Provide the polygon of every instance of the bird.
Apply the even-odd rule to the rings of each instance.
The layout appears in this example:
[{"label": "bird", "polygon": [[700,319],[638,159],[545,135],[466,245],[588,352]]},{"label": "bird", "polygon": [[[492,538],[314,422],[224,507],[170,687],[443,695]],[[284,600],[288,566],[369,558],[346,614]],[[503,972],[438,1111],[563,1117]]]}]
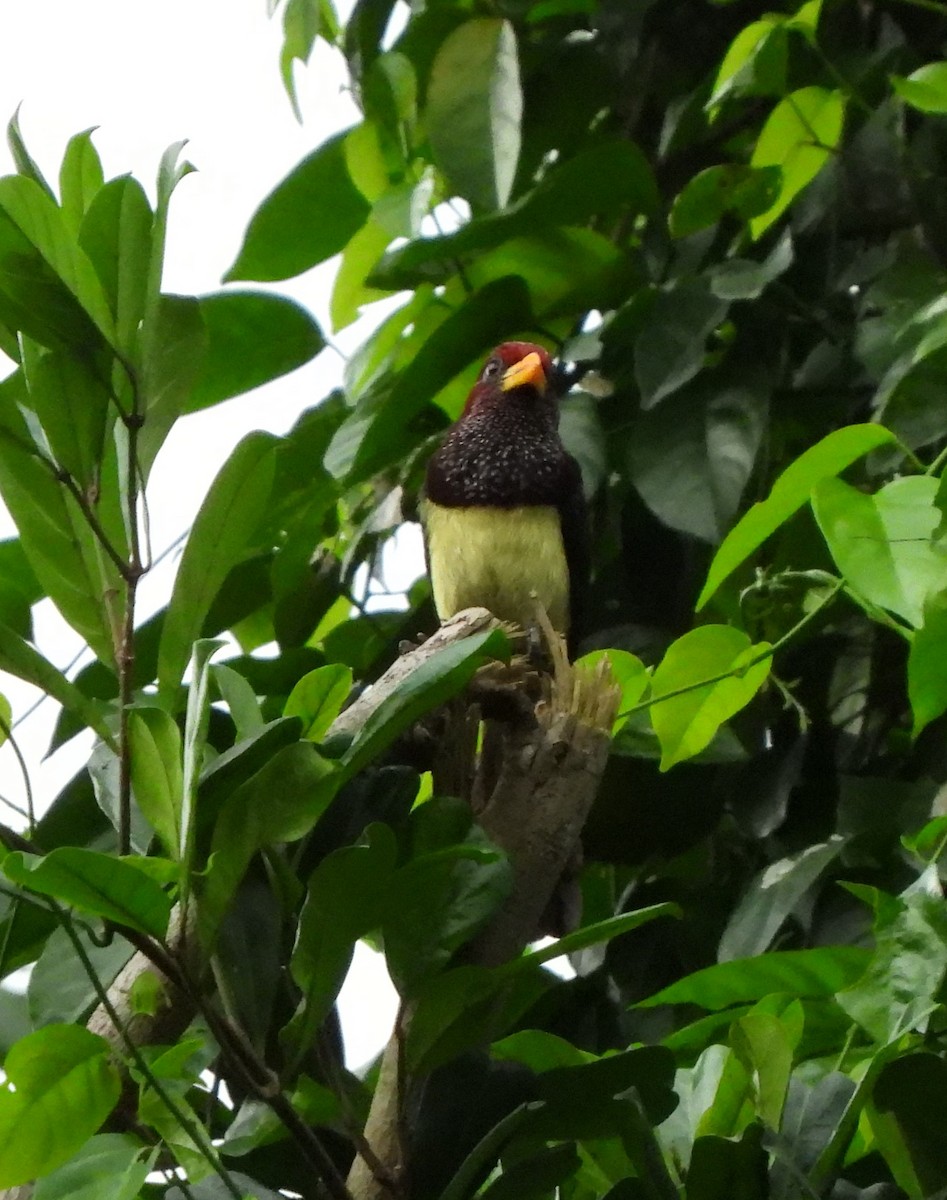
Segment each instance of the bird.
[{"label": "bird", "polygon": [[587,585],[589,550],[588,516],[579,463],[566,449],[560,436],[556,372],[548,351],[534,343],[513,341],[501,344],[488,356],[460,415],[428,462],[420,506],[434,605],[442,623],[464,608],[483,606],[499,619],[530,630],[536,627],[535,600],[543,605],[554,629],[566,637],[574,650],[583,593]]}]

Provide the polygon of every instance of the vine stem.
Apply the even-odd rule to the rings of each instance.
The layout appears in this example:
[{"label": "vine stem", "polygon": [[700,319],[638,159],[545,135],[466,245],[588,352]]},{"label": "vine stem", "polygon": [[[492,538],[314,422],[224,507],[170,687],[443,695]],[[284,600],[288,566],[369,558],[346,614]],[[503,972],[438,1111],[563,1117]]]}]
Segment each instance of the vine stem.
[{"label": "vine stem", "polygon": [[178,1105],[153,1072],[127,1031],[73,926],[70,916],[58,902],[51,900],[50,904],[84,969],[99,1001],[117,1032],[130,1058],[168,1112],[192,1140],[202,1156],[217,1175],[233,1200],[243,1200],[244,1193],[238,1187],[201,1126],[190,1118]]},{"label": "vine stem", "polygon": [[119,736],[119,816],[118,831],[119,855],[128,855],[131,848],[131,760],[129,718],[133,695],[135,650],[134,645],[134,628],[137,585],[143,573],[140,542],[138,513],[140,492],[139,486],[138,435],[143,423],[143,417],[139,410],[139,398],[134,376],[130,376],[132,384],[132,410],[124,419],[127,440],[126,453],[127,520],[129,539],[129,555],[125,571],[125,605],[122,631],[118,653],[120,721]]},{"label": "vine stem", "polygon": [[658,703],[714,685],[733,677],[741,677],[754,666],[772,657],[799,634],[820,615],[823,611],[845,588],[844,580],[839,579],[814,608],[774,643],[751,658],[745,663],[702,680],[673,689],[659,696],[638,703],[619,713],[617,719],[625,718],[646,710]]}]

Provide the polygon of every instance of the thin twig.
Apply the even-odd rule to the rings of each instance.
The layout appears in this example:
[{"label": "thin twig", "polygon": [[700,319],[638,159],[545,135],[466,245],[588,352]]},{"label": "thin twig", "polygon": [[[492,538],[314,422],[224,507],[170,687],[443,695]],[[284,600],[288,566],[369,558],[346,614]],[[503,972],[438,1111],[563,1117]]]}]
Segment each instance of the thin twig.
[{"label": "thin twig", "polygon": [[27,808],[25,813],[10,802],[5,801],[13,810],[26,817],[31,835],[35,829],[35,813],[33,793],[27,764],[9,723],[0,714],[0,731],[4,735],[16,758],[22,775],[27,804]]},{"label": "thin twig", "polygon": [[243,1192],[237,1186],[199,1123],[192,1120],[176,1103],[153,1072],[127,1031],[106,989],[101,982],[83,944],[73,928],[70,916],[62,906],[53,900],[52,906],[84,969],[102,1007],[107,1014],[134,1064],[169,1113],[192,1140],[200,1153],[212,1168],[234,1200],[243,1200]]}]

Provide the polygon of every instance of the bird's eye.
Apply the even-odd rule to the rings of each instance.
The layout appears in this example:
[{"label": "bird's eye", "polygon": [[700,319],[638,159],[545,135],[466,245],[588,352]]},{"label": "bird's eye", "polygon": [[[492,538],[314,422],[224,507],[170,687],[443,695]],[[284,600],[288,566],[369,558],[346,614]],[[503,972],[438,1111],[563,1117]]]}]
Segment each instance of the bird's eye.
[{"label": "bird's eye", "polygon": [[500,361],[496,359],[490,359],[483,368],[481,378],[485,380],[491,380],[497,378],[502,372],[503,367]]}]

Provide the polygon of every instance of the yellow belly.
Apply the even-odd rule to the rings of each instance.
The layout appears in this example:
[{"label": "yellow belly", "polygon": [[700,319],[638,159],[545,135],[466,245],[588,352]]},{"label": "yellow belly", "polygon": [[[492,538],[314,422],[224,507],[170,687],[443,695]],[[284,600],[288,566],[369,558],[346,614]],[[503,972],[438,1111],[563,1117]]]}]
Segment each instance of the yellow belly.
[{"label": "yellow belly", "polygon": [[558,513],[554,508],[534,506],[508,509],[480,507],[448,508],[424,500],[421,509],[426,536],[434,603],[441,621],[466,608],[481,605],[501,619],[525,627],[534,623],[533,592],[544,606],[555,629],[565,633],[569,624],[569,579]]}]

